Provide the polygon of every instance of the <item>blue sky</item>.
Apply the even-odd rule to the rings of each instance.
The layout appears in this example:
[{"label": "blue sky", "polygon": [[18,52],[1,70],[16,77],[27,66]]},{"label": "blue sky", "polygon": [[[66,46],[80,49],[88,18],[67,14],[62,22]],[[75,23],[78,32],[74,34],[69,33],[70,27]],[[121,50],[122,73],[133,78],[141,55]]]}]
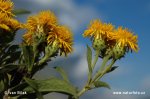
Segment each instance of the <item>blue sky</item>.
[{"label": "blue sky", "polygon": [[[78,86],[82,86],[85,82],[79,79],[86,79],[87,68],[86,57],[85,52],[86,54],[86,44],[91,44],[89,39],[82,38],[82,34],[89,24],[90,20],[98,18],[105,22],[111,23],[117,27],[120,26],[127,27],[137,35],[138,35],[138,41],[140,49],[138,53],[130,53],[126,55],[126,57],[117,62],[116,65],[119,65],[119,68],[111,74],[110,74],[103,78],[103,80],[109,82],[112,88],[111,90],[103,89],[98,89],[87,93],[80,98],[83,99],[89,97],[89,99],[98,99],[102,96],[105,99],[121,99],[135,99],[139,99],[136,97],[144,98],[150,94],[150,67],[149,63],[150,59],[150,53],[149,55],[150,47],[149,43],[150,41],[150,0],[11,0],[15,2],[16,8],[25,8],[29,10],[34,14],[41,10],[45,10],[49,9],[53,11],[58,17],[60,23],[68,25],[72,30],[74,34],[75,40],[74,46],[75,50],[73,54],[71,54],[67,59],[61,58],[57,58],[58,64],[62,64],[68,71],[69,75],[75,75],[69,77],[75,79],[71,81]],[[118,91],[145,91],[147,95],[143,96],[118,96],[112,95],[113,90]],[[16,17],[21,21],[24,22],[28,15],[25,15]],[[72,59],[70,63],[71,67],[66,67],[67,61],[68,58]],[[72,61],[76,58],[76,62]],[[21,36],[22,32],[17,38]],[[52,63],[56,65],[55,61]],[[48,74],[43,74],[46,75]]]}]

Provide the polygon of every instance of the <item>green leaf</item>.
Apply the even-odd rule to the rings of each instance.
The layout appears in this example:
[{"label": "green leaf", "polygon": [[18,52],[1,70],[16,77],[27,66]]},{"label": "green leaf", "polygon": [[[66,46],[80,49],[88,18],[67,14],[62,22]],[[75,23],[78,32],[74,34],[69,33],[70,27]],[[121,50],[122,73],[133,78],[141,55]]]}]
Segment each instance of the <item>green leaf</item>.
[{"label": "green leaf", "polygon": [[106,72],[109,73],[113,71],[119,67],[120,66],[114,66],[110,68],[110,69]]},{"label": "green leaf", "polygon": [[1,68],[0,66],[0,73],[5,73],[11,71],[12,71],[17,68],[19,67],[19,65],[13,64],[9,64],[5,65],[4,64]]},{"label": "green leaf", "polygon": [[28,67],[28,70],[31,71],[33,67],[34,61],[34,56],[33,47],[31,46],[26,46],[22,45],[23,53],[23,57],[24,55],[25,62]]},{"label": "green leaf", "polygon": [[68,82],[69,82],[69,81],[68,77],[66,73],[63,69],[64,68],[58,67],[54,67],[54,69],[58,71],[61,75],[64,80]]},{"label": "green leaf", "polygon": [[[29,85],[33,88],[37,88],[38,92],[42,92],[40,93],[46,92],[50,93],[51,92],[57,92],[65,94],[72,95],[76,97],[77,96],[76,93],[76,89],[71,85],[67,82],[63,80],[61,80],[57,78],[53,78],[45,80],[33,80],[26,78],[25,79]],[[29,92],[29,93],[33,93],[35,92],[34,90],[32,91],[33,90],[29,87],[27,87],[23,90]]]},{"label": "green leaf", "polygon": [[11,45],[8,50],[9,53],[17,51],[19,49],[19,45]]},{"label": "green leaf", "polygon": [[36,82],[28,78],[24,78],[25,80],[29,85],[30,86],[35,90],[39,89],[38,88],[38,86]]},{"label": "green leaf", "polygon": [[95,83],[94,81],[94,84],[96,88],[103,87],[110,89],[111,89],[109,85],[105,82],[100,81],[96,81]]},{"label": "green leaf", "polygon": [[5,89],[4,84],[3,80],[0,80],[0,94],[3,90],[4,92],[4,87]]},{"label": "green leaf", "polygon": [[15,36],[16,33],[12,33],[12,31],[4,31],[0,29],[0,46],[1,44],[4,45],[10,43],[14,40]]},{"label": "green leaf", "polygon": [[[17,85],[13,87],[12,87],[10,91],[12,92],[16,92],[16,91],[20,90],[24,91],[23,90],[28,86],[30,85],[25,82],[22,83]],[[33,91],[32,87],[31,90]]]},{"label": "green leaf", "polygon": [[26,78],[24,78],[27,83],[33,88],[36,94],[38,99],[43,99],[43,98],[42,94],[38,91],[38,87],[37,83],[36,83],[30,79]]},{"label": "green leaf", "polygon": [[92,65],[91,67],[92,63],[92,52],[91,48],[87,45],[87,57],[88,67],[90,75],[92,75]]},{"label": "green leaf", "polygon": [[17,45],[10,45],[12,46],[8,45],[10,46],[6,46],[6,48],[4,48],[1,50],[0,57],[1,57],[0,64],[7,64],[12,63],[17,60],[18,60],[19,57],[21,53],[18,49],[19,49],[19,46]]},{"label": "green leaf", "polygon": [[25,14],[30,14],[31,12],[25,9],[16,9],[12,12],[16,15],[20,15]]},{"label": "green leaf", "polygon": [[4,91],[8,88],[9,82],[8,75],[6,74],[0,74],[0,94],[3,90]]}]

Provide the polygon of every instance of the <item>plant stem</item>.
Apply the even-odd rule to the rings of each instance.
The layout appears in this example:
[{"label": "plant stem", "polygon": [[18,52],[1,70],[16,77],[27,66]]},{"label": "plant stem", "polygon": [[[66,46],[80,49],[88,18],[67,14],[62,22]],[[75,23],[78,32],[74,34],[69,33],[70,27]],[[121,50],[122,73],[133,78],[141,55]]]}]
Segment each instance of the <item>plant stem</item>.
[{"label": "plant stem", "polygon": [[[86,85],[86,87],[85,85],[79,93],[78,92],[78,97],[82,95],[84,93],[90,89],[91,89],[91,87],[95,81],[99,80],[102,76],[103,78],[103,74],[104,76],[110,68],[111,70],[111,68],[115,62],[117,60],[113,59],[112,59],[111,63],[109,64],[111,65],[109,65],[105,68],[106,65],[109,60],[109,59],[111,55],[110,53],[109,55],[105,56],[102,63],[100,68],[98,72],[96,74],[93,79],[91,77],[89,82],[89,79]],[[92,65],[93,70],[97,62],[99,54],[98,50],[96,53],[96,55],[94,61]]]},{"label": "plant stem", "polygon": [[106,65],[106,64],[108,61],[110,57],[110,55],[106,55],[108,56],[104,57],[103,61],[98,72],[102,72],[104,68]]},{"label": "plant stem", "polygon": [[111,68],[115,62],[117,60],[113,59],[111,62],[111,64],[98,76],[100,77],[96,77],[98,78],[94,80],[96,81],[99,80],[103,75],[107,73],[107,71],[111,69]]},{"label": "plant stem", "polygon": [[48,57],[46,56],[44,56],[38,63],[38,65],[40,65],[47,61]]},{"label": "plant stem", "polygon": [[82,87],[84,88],[79,92],[77,96],[79,97],[80,96],[87,91],[86,87]]},{"label": "plant stem", "polygon": [[[85,85],[82,89],[78,94],[78,98],[80,96],[88,90],[87,86],[88,87],[90,88],[92,79],[90,75],[90,77],[87,82],[86,87]],[[92,71],[93,70],[97,62],[99,55],[100,51],[98,50],[96,50],[96,54],[93,62],[91,66],[92,67]]]},{"label": "plant stem", "polygon": [[110,56],[109,55],[105,57],[104,58],[102,64],[99,70],[92,81],[92,82],[96,82],[94,81],[102,74],[103,76],[103,73],[102,72],[105,66],[108,61]]},{"label": "plant stem", "polygon": [[100,52],[99,50],[96,50],[96,53],[94,61],[92,65],[92,70],[93,70],[97,62]]}]

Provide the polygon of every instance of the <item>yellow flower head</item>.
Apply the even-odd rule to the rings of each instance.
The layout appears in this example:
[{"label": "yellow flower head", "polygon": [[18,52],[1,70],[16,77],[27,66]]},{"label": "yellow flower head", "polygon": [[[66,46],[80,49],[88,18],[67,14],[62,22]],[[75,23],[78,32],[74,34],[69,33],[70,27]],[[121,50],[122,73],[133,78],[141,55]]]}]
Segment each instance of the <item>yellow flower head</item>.
[{"label": "yellow flower head", "polygon": [[0,23],[0,28],[4,29],[8,31],[12,31],[10,30],[15,31],[22,27],[22,26],[17,20],[10,17],[4,17],[6,16],[2,13],[0,13],[0,20],[1,18]]},{"label": "yellow flower head", "polygon": [[111,24],[102,23],[101,21],[97,19],[98,20],[91,21],[90,25],[87,30],[86,29],[83,35],[85,37],[93,37],[95,39],[103,38],[107,38],[107,35],[108,37],[110,33],[114,30],[114,26]]},{"label": "yellow flower head", "polygon": [[7,15],[8,17],[11,16],[15,16],[12,14],[13,6],[13,2],[10,1],[12,0],[0,0],[0,13],[4,13],[6,17]]},{"label": "yellow flower head", "polygon": [[[35,36],[40,37],[42,37],[43,42],[47,43],[47,45],[56,45],[60,51],[62,55],[63,52],[66,55],[71,52],[72,52],[73,49],[72,48],[73,40],[71,31],[66,27],[65,26],[61,26],[57,23],[57,19],[55,15],[52,12],[48,11],[43,11],[38,14],[30,17],[29,17],[26,24],[25,25],[25,29],[26,27],[27,31],[23,36],[24,40],[28,45],[32,45],[34,42]],[[58,42],[55,44],[53,43]]]},{"label": "yellow flower head", "polygon": [[39,18],[39,24],[43,25],[47,25],[56,24],[57,23],[57,19],[53,12],[49,11],[43,11],[39,13],[40,14],[36,16]]},{"label": "yellow flower head", "polygon": [[11,18],[7,18],[7,24],[6,22],[7,26],[9,26],[12,30],[16,30],[15,31],[21,28],[22,28],[22,24],[18,23],[20,22],[15,19]]},{"label": "yellow flower head", "polygon": [[50,11],[43,11],[41,12],[36,15],[30,16],[28,19],[26,24],[24,24],[24,26],[27,30],[27,31],[23,36],[25,42],[29,45],[31,45],[33,43],[33,39],[32,36],[34,35],[41,34],[39,35],[45,34],[45,35],[49,33],[49,30],[50,32],[52,28],[53,30],[53,25],[56,25],[57,23],[57,19],[55,15]]},{"label": "yellow flower head", "polygon": [[57,19],[55,15],[50,11],[43,11],[38,14],[33,16],[31,16],[29,17],[26,24],[25,25],[28,31],[36,32],[40,32],[39,31],[43,33],[46,33],[51,30],[49,30],[51,26],[51,25],[56,24],[57,24]]},{"label": "yellow flower head", "polygon": [[57,26],[50,32],[49,32],[47,40],[48,44],[51,44],[55,41],[59,42],[58,43],[58,45],[62,54],[63,52],[66,56],[68,53],[71,53],[73,49],[72,50],[73,40],[72,34],[70,30],[70,29],[64,26]]},{"label": "yellow flower head", "polygon": [[111,39],[112,39],[116,40],[116,43],[120,46],[125,48],[129,50],[130,49],[136,51],[138,51],[137,36],[136,35],[132,35],[134,34],[127,29],[128,28],[124,29],[121,27],[120,27],[112,34]]}]

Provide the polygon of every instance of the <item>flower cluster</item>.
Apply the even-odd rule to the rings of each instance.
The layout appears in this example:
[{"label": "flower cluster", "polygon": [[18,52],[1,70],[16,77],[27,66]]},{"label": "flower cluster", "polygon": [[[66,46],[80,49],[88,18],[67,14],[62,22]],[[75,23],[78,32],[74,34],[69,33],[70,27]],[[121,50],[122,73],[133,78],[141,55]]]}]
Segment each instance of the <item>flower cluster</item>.
[{"label": "flower cluster", "polygon": [[92,39],[93,47],[95,50],[99,50],[101,53],[101,54],[103,58],[106,54],[111,53],[113,58],[118,59],[119,59],[125,55],[125,53],[129,51],[129,50],[133,51],[132,50],[137,52],[138,50],[137,40],[137,36],[132,33],[132,32],[128,30],[130,29],[120,27],[119,26],[116,30],[115,27],[111,24],[104,23],[99,20],[95,20],[91,22],[90,25],[87,30],[86,29],[83,35],[85,37],[90,37]]},{"label": "flower cluster", "polygon": [[29,17],[26,24],[25,25],[25,29],[26,27],[27,31],[23,36],[25,42],[29,45],[35,45],[33,44],[37,43],[37,39],[43,43],[47,45],[45,46],[52,46],[52,45],[59,50],[61,54],[65,54],[66,55],[71,52],[72,52],[73,48],[72,50],[73,39],[72,34],[69,28],[65,26],[61,25],[59,25],[56,17],[53,12],[49,11],[41,11],[39,14],[35,15]]},{"label": "flower cluster", "polygon": [[114,26],[111,24],[102,23],[100,20],[95,20],[91,22],[89,28],[86,30],[85,31],[83,35],[85,37],[91,37],[93,41],[93,48],[96,50],[100,50],[100,51],[104,50],[107,46],[107,42],[105,42],[109,40],[107,39],[111,36],[110,35],[114,29]]},{"label": "flower cluster", "polygon": [[15,19],[13,18],[14,16],[12,12],[13,8],[13,2],[10,1],[12,0],[0,0],[0,29],[8,31],[15,31],[19,29],[20,27],[21,29],[21,24]]}]

